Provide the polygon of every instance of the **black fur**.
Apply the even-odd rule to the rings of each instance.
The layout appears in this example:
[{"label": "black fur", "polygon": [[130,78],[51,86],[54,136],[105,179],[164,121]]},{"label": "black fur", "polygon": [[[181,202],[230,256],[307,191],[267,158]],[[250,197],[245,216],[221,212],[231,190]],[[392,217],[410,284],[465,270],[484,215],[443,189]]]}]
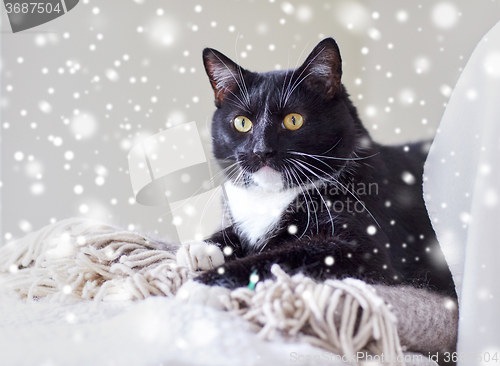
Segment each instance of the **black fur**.
[{"label": "black fur", "polygon": [[[270,266],[276,262],[290,274],[300,272],[317,279],[355,277],[371,283],[408,284],[456,297],[453,282],[429,220],[422,196],[422,173],[428,145],[421,143],[398,146],[383,146],[374,142],[364,127],[341,81],[341,58],[336,42],[329,37],[318,44],[301,67],[295,70],[255,73],[245,70],[217,51],[206,48],[203,53],[204,64],[214,90],[217,109],[212,121],[213,152],[223,167],[235,162],[243,185],[252,183],[246,177],[266,165],[280,172],[293,169],[297,180],[284,173],[287,188],[314,182],[318,185],[299,195],[282,216],[278,226],[267,235],[262,246],[252,247],[233,225],[207,239],[221,248],[232,247],[232,254],[227,256],[223,269],[210,270],[197,277],[198,282],[232,288],[248,285],[250,276],[255,270],[261,279],[270,278]],[[292,131],[283,128],[283,118],[290,113],[299,113],[305,118],[301,129]],[[253,123],[252,131],[245,133],[237,131],[233,124],[234,117],[241,115],[248,117]],[[289,234],[289,225],[297,226],[296,234]],[[324,262],[327,257],[333,257],[333,265]],[[284,103],[288,90],[293,90]],[[229,170],[228,175],[236,172]]]}]

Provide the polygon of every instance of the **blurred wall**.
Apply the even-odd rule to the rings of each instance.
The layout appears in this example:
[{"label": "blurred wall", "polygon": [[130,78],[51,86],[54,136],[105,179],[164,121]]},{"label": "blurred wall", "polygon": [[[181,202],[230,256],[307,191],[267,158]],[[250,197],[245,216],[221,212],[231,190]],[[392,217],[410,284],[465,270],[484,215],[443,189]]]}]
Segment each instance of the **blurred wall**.
[{"label": "blurred wall", "polygon": [[[70,12],[52,22],[12,35],[3,6],[1,22],[1,111],[2,241],[21,236],[50,222],[73,216],[85,216],[116,223],[129,228],[154,231],[166,236],[176,232],[168,208],[144,206],[135,203],[128,174],[127,153],[143,138],[184,122],[196,121],[208,154],[210,150],[210,137],[206,129],[214,109],[212,92],[203,69],[200,53],[205,46],[216,48],[252,71],[292,67],[301,63],[317,42],[326,36],[333,36],[340,46],[344,63],[343,81],[359,109],[360,115],[376,140],[387,144],[433,137],[451,92],[470,54],[479,40],[500,18],[500,2],[496,0],[445,0],[441,1],[385,0],[356,1],[352,0],[321,1],[217,0],[178,1],[132,0],[83,0]],[[217,226],[219,216],[205,215],[209,227]]]}]

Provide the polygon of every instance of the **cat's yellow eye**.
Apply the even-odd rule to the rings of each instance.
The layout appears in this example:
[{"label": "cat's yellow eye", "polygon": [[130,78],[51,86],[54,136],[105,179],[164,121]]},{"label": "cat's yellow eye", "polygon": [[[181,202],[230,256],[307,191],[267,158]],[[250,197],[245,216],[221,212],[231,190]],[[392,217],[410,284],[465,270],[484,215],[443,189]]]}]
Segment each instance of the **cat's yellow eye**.
[{"label": "cat's yellow eye", "polygon": [[241,116],[239,116],[234,119],[234,125],[235,127],[238,131],[246,133],[247,132],[252,128],[252,123],[247,117]]},{"label": "cat's yellow eye", "polygon": [[286,116],[283,121],[284,126],[289,130],[296,130],[300,128],[303,124],[303,118],[300,114],[296,113],[291,113]]}]

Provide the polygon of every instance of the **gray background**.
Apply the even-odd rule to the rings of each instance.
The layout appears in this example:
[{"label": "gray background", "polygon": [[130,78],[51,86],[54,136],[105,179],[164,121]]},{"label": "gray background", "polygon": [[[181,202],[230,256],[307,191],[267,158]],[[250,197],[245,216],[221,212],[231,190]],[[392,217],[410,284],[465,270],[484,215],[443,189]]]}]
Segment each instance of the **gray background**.
[{"label": "gray background", "polygon": [[[263,0],[219,1],[83,0],[68,14],[28,31],[12,35],[3,5],[1,19],[1,119],[2,241],[21,236],[52,221],[74,216],[84,216],[119,224],[128,228],[146,230],[174,236],[176,232],[167,208],[144,206],[135,203],[128,173],[127,153],[144,138],[181,123],[196,121],[208,154],[211,141],[206,129],[214,109],[212,93],[201,63],[201,49],[208,46],[218,49],[250,70],[263,71],[300,64],[318,41],[332,35],[340,45],[344,63],[344,82],[360,112],[362,118],[376,140],[390,144],[433,137],[452,89],[477,42],[500,18],[500,2],[496,0],[417,1],[413,0],[329,1],[276,1]],[[220,216],[208,214],[208,228],[216,227]]]}]

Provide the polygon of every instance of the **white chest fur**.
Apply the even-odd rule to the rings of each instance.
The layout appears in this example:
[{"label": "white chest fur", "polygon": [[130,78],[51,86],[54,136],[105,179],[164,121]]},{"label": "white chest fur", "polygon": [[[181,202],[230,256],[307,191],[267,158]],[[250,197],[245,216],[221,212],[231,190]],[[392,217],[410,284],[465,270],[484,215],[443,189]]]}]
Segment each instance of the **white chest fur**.
[{"label": "white chest fur", "polygon": [[299,193],[299,189],[291,189],[279,191],[270,191],[264,190],[258,187],[251,187],[247,188],[236,186],[229,182],[225,184],[225,188],[232,217],[236,226],[240,232],[253,246],[257,246],[262,243],[262,239],[265,239],[268,233],[274,229],[278,223],[284,211]]}]

